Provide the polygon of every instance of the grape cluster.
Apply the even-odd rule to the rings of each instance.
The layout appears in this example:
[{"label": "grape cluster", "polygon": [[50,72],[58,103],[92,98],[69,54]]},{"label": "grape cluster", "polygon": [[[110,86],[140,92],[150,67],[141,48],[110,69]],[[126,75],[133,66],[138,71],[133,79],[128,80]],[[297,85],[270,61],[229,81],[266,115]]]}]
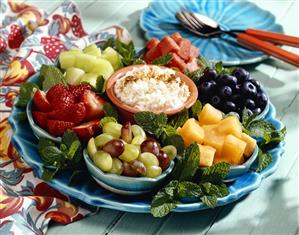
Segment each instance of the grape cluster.
[{"label": "grape cluster", "polygon": [[264,91],[262,90],[259,82],[251,77],[248,71],[242,68],[237,68],[230,74],[218,74],[214,69],[210,69],[206,70],[204,74],[200,79],[198,83],[199,100],[204,103],[209,103],[215,107],[219,109],[225,113],[234,112],[238,113],[241,118],[242,112],[245,107],[247,108],[249,117],[255,113],[259,114],[264,110],[268,102],[268,98]]},{"label": "grape cluster", "polygon": [[137,125],[132,125],[128,122],[123,125],[113,122],[107,122],[102,129],[103,133],[94,138],[90,139],[87,146],[87,150],[90,157],[98,168],[105,172],[134,177],[140,176],[152,177],[150,178],[158,177],[163,171],[167,169],[170,163],[177,155],[177,151],[175,147],[171,145],[165,146],[162,149],[160,145],[154,138],[147,137],[143,129]]}]

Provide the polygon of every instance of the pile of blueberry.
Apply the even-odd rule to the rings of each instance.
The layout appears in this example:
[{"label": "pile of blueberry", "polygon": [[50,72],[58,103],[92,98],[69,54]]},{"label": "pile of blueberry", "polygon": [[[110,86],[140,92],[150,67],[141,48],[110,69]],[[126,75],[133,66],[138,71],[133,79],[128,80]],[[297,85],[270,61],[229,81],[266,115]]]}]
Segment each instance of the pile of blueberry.
[{"label": "pile of blueberry", "polygon": [[204,74],[200,79],[198,83],[199,100],[204,103],[210,103],[210,104],[224,112],[224,113],[235,112],[242,116],[242,112],[245,107],[248,109],[248,115],[250,116],[255,113],[259,114],[264,110],[268,102],[268,98],[264,91],[262,90],[259,82],[251,77],[248,71],[242,68],[237,68],[230,74],[221,74],[217,75],[216,71],[214,69],[210,69],[206,70]]}]

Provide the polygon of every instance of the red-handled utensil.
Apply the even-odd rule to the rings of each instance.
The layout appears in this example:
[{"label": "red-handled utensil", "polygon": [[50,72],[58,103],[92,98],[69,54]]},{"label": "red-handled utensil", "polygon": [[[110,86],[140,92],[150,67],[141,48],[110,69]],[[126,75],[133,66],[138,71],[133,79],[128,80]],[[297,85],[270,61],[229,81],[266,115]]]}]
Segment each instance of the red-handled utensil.
[{"label": "red-handled utensil", "polygon": [[286,45],[294,47],[299,47],[299,38],[294,36],[290,36],[278,33],[271,32],[260,30],[255,29],[237,30],[232,30],[226,31],[221,29],[218,23],[206,16],[195,13],[184,11],[176,13],[176,17],[184,28],[185,28],[197,35],[203,37],[207,37],[218,36],[224,33],[232,36],[237,38],[238,43],[252,49],[258,50],[298,67],[299,67],[299,56],[293,53],[283,49],[275,45]]}]

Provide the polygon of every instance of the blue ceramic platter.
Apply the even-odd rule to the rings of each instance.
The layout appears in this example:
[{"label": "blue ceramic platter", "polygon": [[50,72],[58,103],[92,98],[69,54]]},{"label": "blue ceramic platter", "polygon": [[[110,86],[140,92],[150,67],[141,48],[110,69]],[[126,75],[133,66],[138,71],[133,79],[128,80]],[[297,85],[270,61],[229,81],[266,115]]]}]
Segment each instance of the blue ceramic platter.
[{"label": "blue ceramic platter", "polygon": [[275,18],[270,12],[263,10],[254,4],[246,1],[216,0],[192,0],[188,1],[182,0],[169,1],[159,0],[153,0],[148,7],[141,13],[140,20],[140,26],[145,31],[145,35],[147,39],[155,37],[160,39],[176,32],[180,32],[184,38],[188,38],[192,43],[200,49],[200,54],[209,60],[214,61],[223,61],[224,65],[232,65],[249,64],[259,62],[269,57],[261,52],[247,49],[237,44],[236,39],[225,34],[220,37],[208,38],[201,38],[187,31],[180,26],[178,21],[175,17],[175,13],[183,9],[210,17],[219,23],[221,28],[225,30],[235,29],[236,30],[243,30],[249,28],[261,29],[263,30],[282,33],[283,29],[281,25],[275,23]]},{"label": "blue ceramic platter", "polygon": [[[90,205],[124,211],[144,213],[150,213],[150,202],[151,196],[131,197],[120,196],[112,193],[100,187],[91,176],[86,177],[84,176],[80,182],[70,186],[67,184],[71,175],[71,171],[65,171],[57,175],[54,180],[48,182],[50,185],[73,198],[78,199]],[[24,109],[14,107],[10,116],[9,121],[14,131],[12,138],[13,143],[17,150],[24,160],[33,170],[36,176],[39,177],[42,175],[42,166],[43,164],[37,150],[37,139],[34,135],[32,129],[27,121],[20,121],[19,117],[19,113],[24,111]],[[272,174],[277,169],[284,150],[284,143],[280,143],[276,148],[270,151],[273,160],[269,166],[260,173],[250,171],[236,179],[229,187],[230,194],[223,198],[218,199],[218,206],[229,204],[235,201],[259,187],[262,180]],[[204,204],[197,202],[193,203],[180,203],[174,211],[179,212],[187,212],[208,209]],[[277,129],[281,129],[283,125],[280,121],[275,118],[276,114],[274,106],[270,103],[268,112],[265,119],[271,122]],[[38,74],[36,74],[28,81],[36,82],[38,78]]]}]

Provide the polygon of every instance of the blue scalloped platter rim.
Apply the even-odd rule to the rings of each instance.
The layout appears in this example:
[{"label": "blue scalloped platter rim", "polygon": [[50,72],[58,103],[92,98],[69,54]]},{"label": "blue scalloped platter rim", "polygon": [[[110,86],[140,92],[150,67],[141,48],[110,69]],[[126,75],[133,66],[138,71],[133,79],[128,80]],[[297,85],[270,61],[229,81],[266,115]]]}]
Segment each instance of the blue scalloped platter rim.
[{"label": "blue scalloped platter rim", "polygon": [[143,10],[140,15],[139,22],[140,27],[145,33],[145,38],[149,40],[150,38],[155,37],[160,39],[175,32],[180,32],[184,38],[188,39],[196,46],[200,49],[201,54],[212,62],[222,61],[225,66],[243,65],[257,63],[270,57],[261,52],[253,50],[249,50],[243,47],[238,44],[236,38],[226,35],[222,35],[218,37],[206,38],[202,38],[187,31],[180,26],[178,21],[175,17],[176,12],[183,9],[205,15],[213,19],[219,23],[222,29],[227,30],[234,29],[241,30],[249,28],[261,29],[262,30],[283,33],[283,27],[275,22],[275,16],[268,11],[260,8],[255,3],[244,1],[234,1],[230,0],[222,1],[212,1],[208,0],[194,1],[174,1],[152,0],[148,7]]},{"label": "blue scalloped platter rim", "polygon": [[[70,186],[68,184],[68,180],[71,175],[71,171],[64,171],[63,173],[59,173],[56,178],[48,182],[48,184],[73,198],[93,206],[106,208],[129,212],[144,213],[150,213],[150,197],[125,197],[114,194],[103,189],[93,180],[91,176],[84,182]],[[32,131],[27,121],[21,121],[19,118],[19,114],[25,110],[14,106],[11,114],[8,120],[11,125],[14,132],[12,136],[12,141],[16,149],[24,161],[32,168],[35,175],[40,178],[42,173],[42,162],[37,150],[37,140]],[[259,173],[252,171],[252,170],[237,178],[234,182],[229,185],[229,195],[218,199],[217,206],[222,206],[234,202],[258,188],[263,180],[275,172],[283,155],[285,142],[283,142],[270,151],[272,158],[271,164],[265,169]],[[179,212],[188,212],[201,210],[209,208],[202,203],[198,202],[194,202],[190,203],[179,203],[177,207],[172,211]],[[276,117],[276,111],[274,106],[270,102],[269,110],[265,118],[265,119],[270,122],[278,129],[283,128],[283,124]],[[37,74],[30,78],[30,82],[36,82],[37,78]]]}]

